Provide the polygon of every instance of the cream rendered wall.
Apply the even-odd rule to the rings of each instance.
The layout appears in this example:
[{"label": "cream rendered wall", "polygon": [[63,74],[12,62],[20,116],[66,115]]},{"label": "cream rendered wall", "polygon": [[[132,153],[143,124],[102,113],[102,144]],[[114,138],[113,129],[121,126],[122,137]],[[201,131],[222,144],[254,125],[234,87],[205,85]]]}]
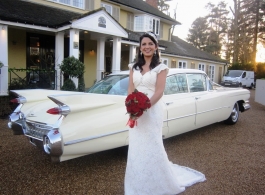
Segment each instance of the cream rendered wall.
[{"label": "cream rendered wall", "polygon": [[122,10],[120,10],[120,20],[119,22],[125,29],[127,25],[127,13],[129,12]]},{"label": "cream rendered wall", "polygon": [[[8,28],[8,68],[26,68],[26,31],[19,29]],[[23,78],[26,76],[26,72],[15,72],[16,74],[22,78]],[[11,78],[18,78],[12,72],[11,74]],[[10,75],[9,73],[8,78]]]},{"label": "cream rendered wall", "polygon": [[163,40],[164,40],[168,41],[169,39],[169,31],[171,27],[171,25],[164,23],[163,24],[163,37],[160,38]]},{"label": "cream rendered wall", "polygon": [[89,34],[87,34],[86,36],[85,34],[84,47],[84,56],[85,74],[84,72],[85,87],[88,88],[92,86],[93,85],[96,78],[97,66],[97,49],[96,51],[97,45],[97,41],[89,39]]},{"label": "cream rendered wall", "polygon": [[[178,57],[164,56],[160,56],[163,58],[169,59],[168,60],[168,64],[169,68],[172,68],[172,61],[176,60],[176,68],[178,68],[178,62],[181,61],[185,61],[187,64],[187,68],[192,68],[199,69],[199,63],[204,64],[205,64],[205,70],[208,75],[207,68],[211,65],[213,65],[215,67],[214,78],[214,82],[219,83],[220,83],[221,79],[221,77],[223,74],[224,68],[224,64],[223,64],[216,62],[211,62],[203,60],[191,59],[184,58]],[[194,66],[191,65],[194,64]]]},{"label": "cream rendered wall", "polygon": [[99,9],[101,6],[101,0],[94,0],[94,3],[95,9]]}]

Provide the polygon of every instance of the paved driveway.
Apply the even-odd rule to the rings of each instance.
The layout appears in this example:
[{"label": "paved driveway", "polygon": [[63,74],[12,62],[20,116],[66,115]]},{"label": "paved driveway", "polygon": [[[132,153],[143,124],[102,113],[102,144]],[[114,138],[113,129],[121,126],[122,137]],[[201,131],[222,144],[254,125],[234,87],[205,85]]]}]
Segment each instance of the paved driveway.
[{"label": "paved driveway", "polygon": [[[186,189],[182,195],[265,195],[265,107],[254,102],[254,96],[255,90],[251,90],[251,97],[250,101],[252,109],[240,115],[239,122],[233,126],[228,126],[222,123],[216,124],[187,133],[165,140],[164,143],[170,160],[174,163],[193,168],[202,172],[206,175],[207,181],[195,185]],[[75,159],[57,164],[52,164],[47,156],[41,151],[32,146],[24,136],[13,136],[11,131],[6,127],[7,119],[0,119],[0,194],[39,194],[56,194],[60,194],[123,195],[123,185],[126,162],[126,154],[123,149],[116,149],[95,154]]]}]

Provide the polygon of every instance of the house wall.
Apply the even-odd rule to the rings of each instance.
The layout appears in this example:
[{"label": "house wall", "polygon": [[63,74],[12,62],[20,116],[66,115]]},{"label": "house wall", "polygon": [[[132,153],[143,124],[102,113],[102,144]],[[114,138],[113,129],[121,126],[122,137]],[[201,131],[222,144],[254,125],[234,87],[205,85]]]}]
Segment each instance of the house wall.
[{"label": "house wall", "polygon": [[168,60],[168,64],[169,68],[174,68],[172,62],[175,61],[176,63],[176,68],[178,68],[179,61],[183,61],[187,63],[187,68],[195,69],[199,69],[199,64],[205,64],[205,71],[208,75],[209,74],[208,69],[209,66],[211,65],[215,67],[214,76],[214,82],[219,83],[221,82],[221,79],[223,74],[224,68],[224,64],[223,64],[216,62],[210,62],[206,60],[193,59],[189,59],[180,57],[175,57],[164,55],[161,56],[161,57]]},{"label": "house wall", "polygon": [[122,10],[120,10],[120,20],[119,22],[125,29],[127,25],[127,13],[129,12]]},{"label": "house wall", "polygon": [[[26,68],[26,31],[19,29],[8,28],[8,68]],[[16,72],[16,73],[19,77],[23,78],[26,76],[26,72]],[[9,79],[10,73],[8,76],[8,83],[10,78]],[[15,75],[11,77],[13,78],[16,77]]]},{"label": "house wall", "polygon": [[163,24],[163,37],[160,38],[163,40],[164,40],[168,41],[169,39],[169,30],[171,27],[171,25],[164,23]]},{"label": "house wall", "polygon": [[90,40],[89,35],[90,34],[86,34],[84,40],[84,56],[85,74],[84,72],[85,87],[88,88],[92,85],[96,79],[97,65],[97,42],[93,40]]}]

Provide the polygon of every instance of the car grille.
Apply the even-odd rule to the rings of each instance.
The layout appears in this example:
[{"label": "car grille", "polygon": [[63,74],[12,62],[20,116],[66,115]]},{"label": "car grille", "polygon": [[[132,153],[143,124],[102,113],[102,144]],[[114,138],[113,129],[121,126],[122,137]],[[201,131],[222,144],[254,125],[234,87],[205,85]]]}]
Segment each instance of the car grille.
[{"label": "car grille", "polygon": [[43,141],[43,136],[48,134],[53,128],[52,127],[45,124],[35,123],[30,122],[26,122],[26,128],[25,135],[29,137],[30,137]]}]

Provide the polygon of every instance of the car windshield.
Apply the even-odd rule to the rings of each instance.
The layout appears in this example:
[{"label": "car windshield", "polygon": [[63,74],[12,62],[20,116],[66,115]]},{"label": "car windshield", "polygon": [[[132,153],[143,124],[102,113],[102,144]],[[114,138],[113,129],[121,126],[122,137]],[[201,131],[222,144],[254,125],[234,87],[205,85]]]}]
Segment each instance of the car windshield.
[{"label": "car windshield", "polygon": [[242,73],[242,71],[240,70],[228,70],[226,74],[225,75],[225,76],[234,77],[240,77]]},{"label": "car windshield", "polygon": [[108,94],[118,95],[122,95],[126,96],[127,94],[128,87],[129,77],[128,75],[109,75],[111,76],[107,76],[103,79],[93,85],[92,87],[88,89],[87,93]]}]

